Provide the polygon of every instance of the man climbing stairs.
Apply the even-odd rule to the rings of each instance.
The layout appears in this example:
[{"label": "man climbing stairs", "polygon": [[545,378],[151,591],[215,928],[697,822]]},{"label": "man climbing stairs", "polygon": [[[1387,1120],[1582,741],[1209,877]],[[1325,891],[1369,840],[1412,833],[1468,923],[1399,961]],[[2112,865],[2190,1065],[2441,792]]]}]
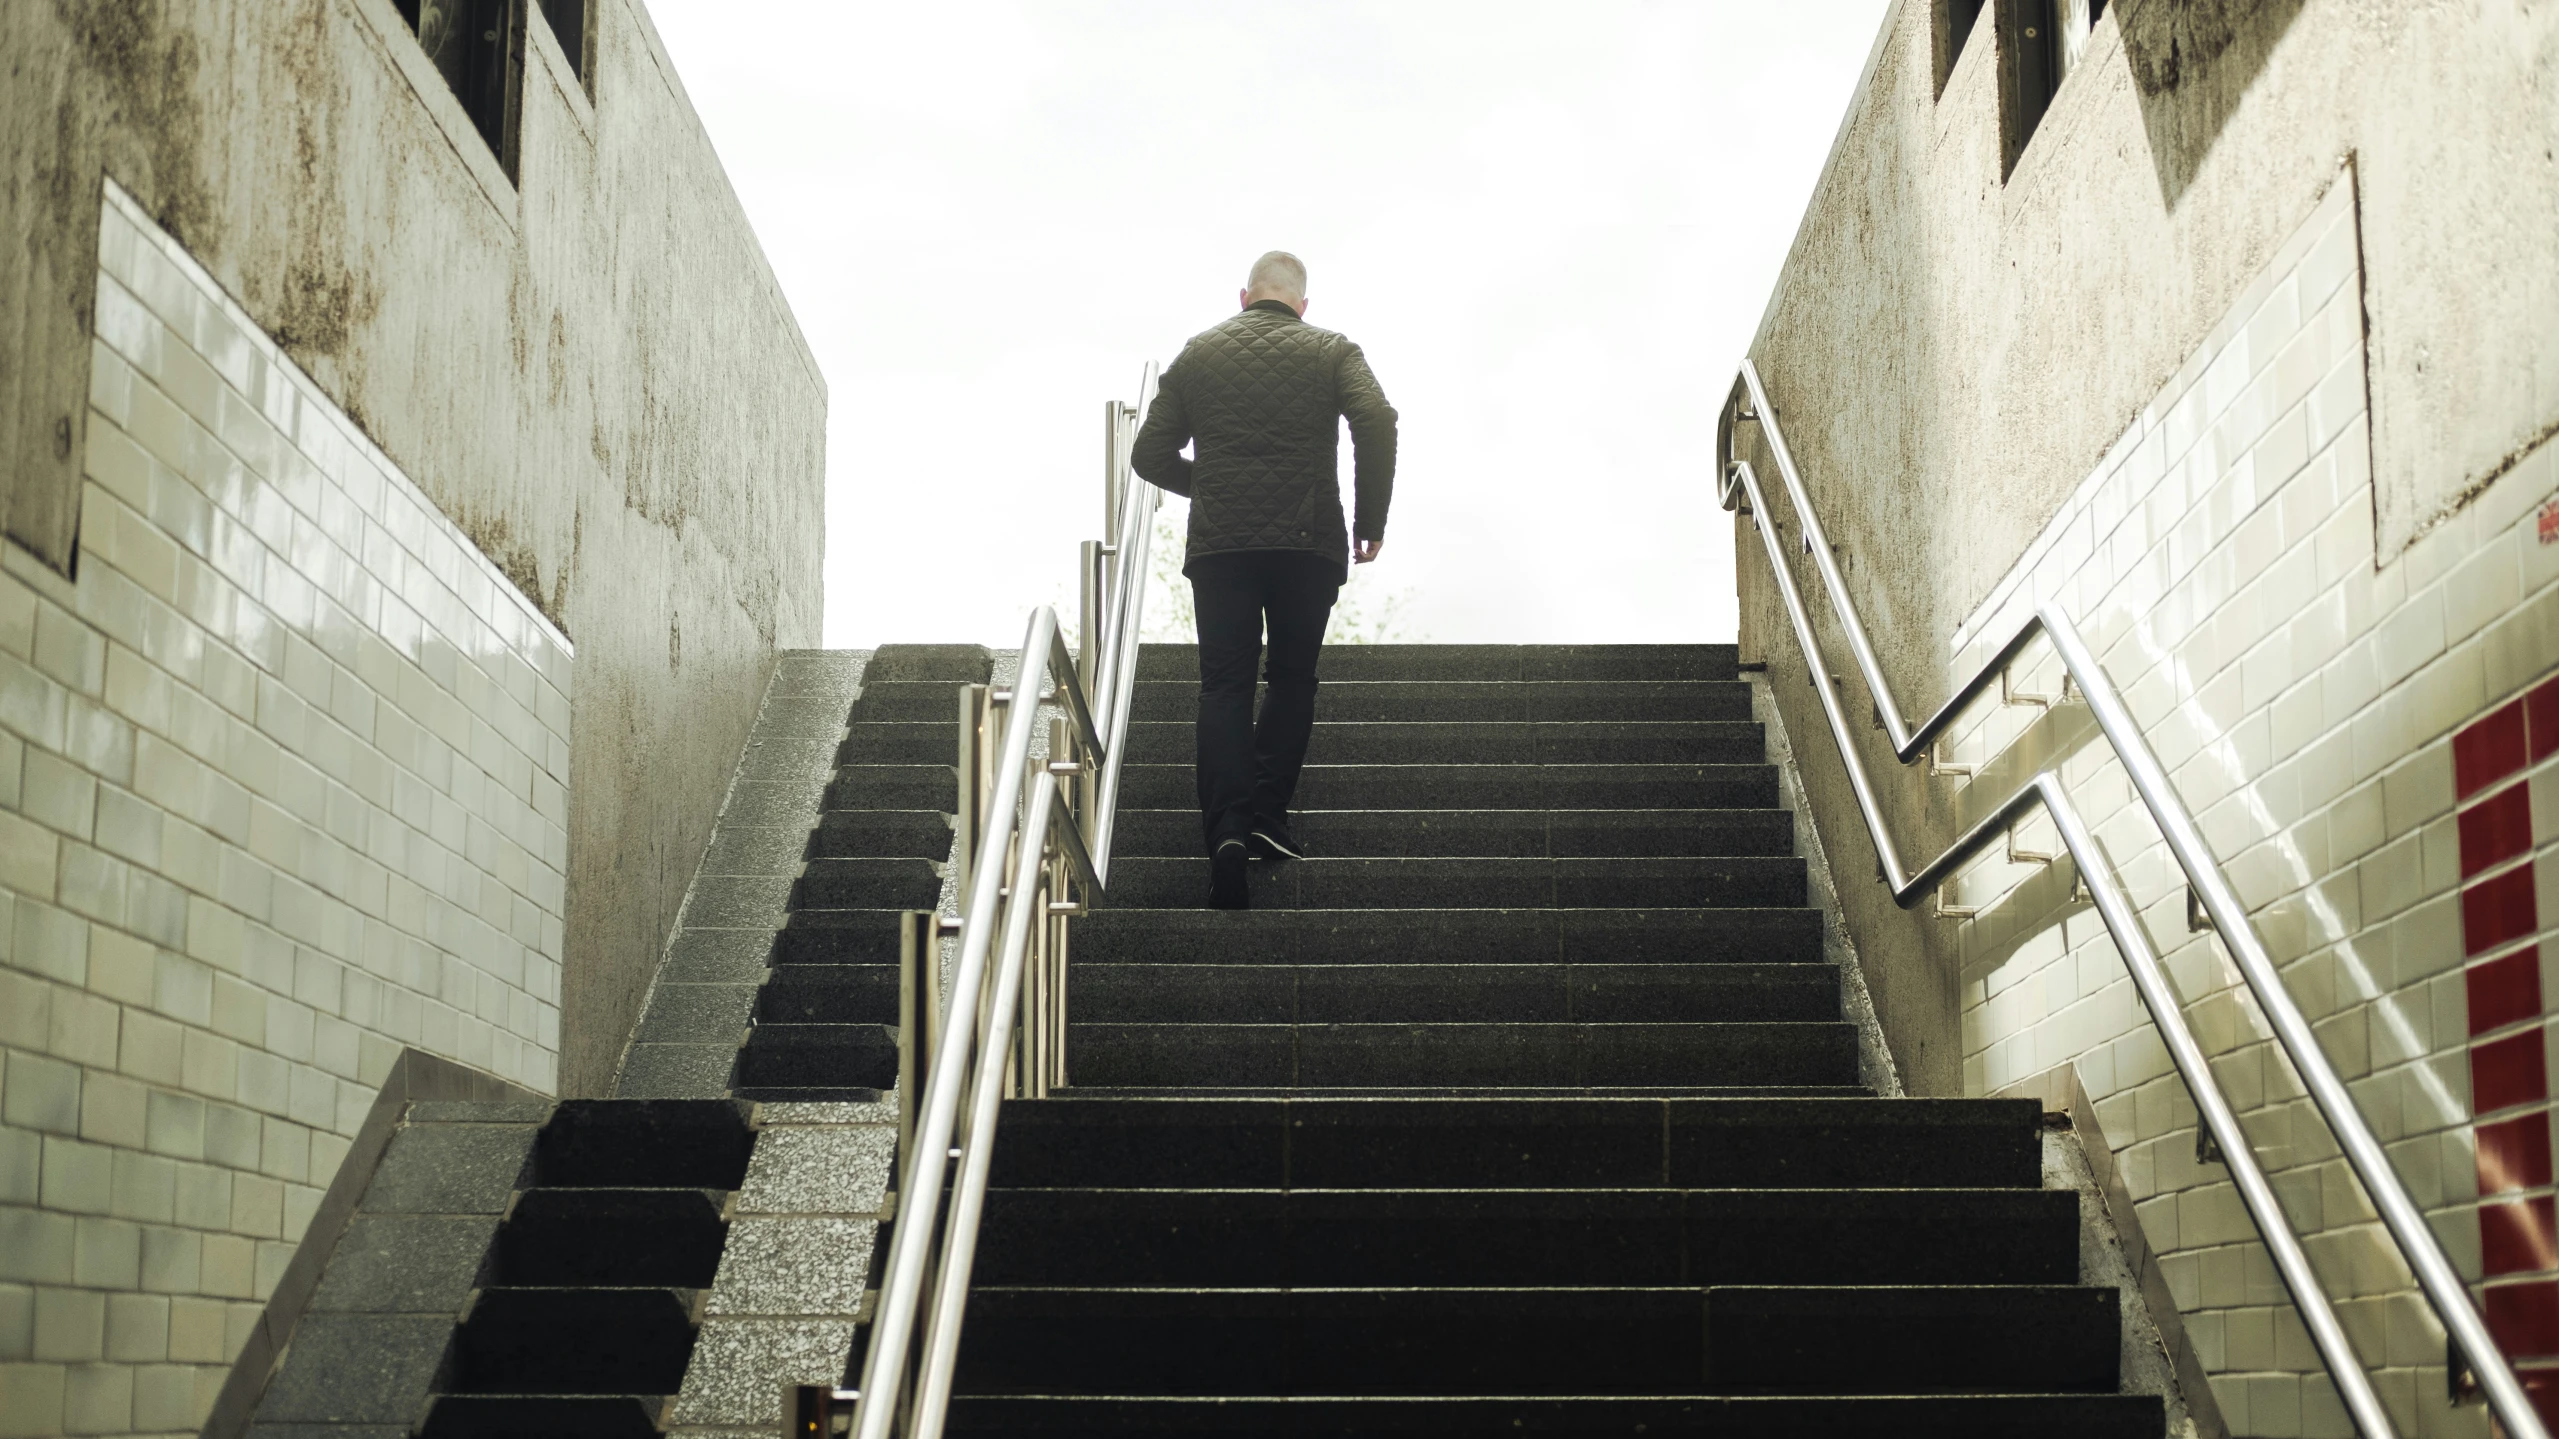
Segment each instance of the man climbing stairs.
[{"label": "man climbing stairs", "polygon": [[1295,826],[1311,858],[1257,865],[1250,913],[1208,913],[1189,769],[1190,650],[1154,645],[1144,651],[1110,902],[1075,931],[1067,1096],[1004,1108],[950,1421],[966,1432],[1652,1432],[2159,1436],[2160,1400],[2118,1393],[2119,1294],[2080,1282],[2077,1195],[2042,1188],[2034,1102],[1876,1099],[1858,1086],[1857,1050],[1734,654],[1729,646],[1390,646],[1331,650]]}]

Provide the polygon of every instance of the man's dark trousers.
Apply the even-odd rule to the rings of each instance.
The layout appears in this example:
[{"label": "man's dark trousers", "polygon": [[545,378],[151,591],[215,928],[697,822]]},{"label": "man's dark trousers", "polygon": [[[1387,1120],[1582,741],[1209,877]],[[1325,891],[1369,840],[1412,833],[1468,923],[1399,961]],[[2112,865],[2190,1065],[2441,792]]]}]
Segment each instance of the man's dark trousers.
[{"label": "man's dark trousers", "polygon": [[[1227,840],[1247,840],[1255,821],[1285,822],[1310,740],[1317,684],[1316,662],[1344,573],[1324,556],[1303,551],[1265,550],[1222,553],[1195,558],[1189,565],[1199,643],[1201,687],[1197,721],[1197,784],[1209,854]],[[1256,666],[1268,620],[1267,692],[1257,720],[1253,712]]]}]

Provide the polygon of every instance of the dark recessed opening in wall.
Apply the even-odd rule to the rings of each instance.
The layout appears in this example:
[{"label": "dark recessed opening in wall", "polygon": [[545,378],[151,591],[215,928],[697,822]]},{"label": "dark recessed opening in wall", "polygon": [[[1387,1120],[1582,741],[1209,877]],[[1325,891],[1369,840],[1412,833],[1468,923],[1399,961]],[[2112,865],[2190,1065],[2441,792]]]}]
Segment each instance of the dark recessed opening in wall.
[{"label": "dark recessed opening in wall", "polygon": [[587,0],[540,0],[540,10],[552,34],[583,86],[593,89],[586,57]]},{"label": "dark recessed opening in wall", "polygon": [[393,0],[399,13],[415,34],[424,52],[459,100],[472,123],[511,179],[515,173],[513,133],[516,61],[520,49],[521,19],[514,0]]},{"label": "dark recessed opening in wall", "polygon": [[1937,0],[1934,10],[1935,70],[1936,93],[1941,94],[1975,27],[1985,0]]},{"label": "dark recessed opening in wall", "polygon": [[2003,122],[2003,179],[2013,169],[2088,42],[2090,29],[2106,10],[2106,0],[1997,0]]}]

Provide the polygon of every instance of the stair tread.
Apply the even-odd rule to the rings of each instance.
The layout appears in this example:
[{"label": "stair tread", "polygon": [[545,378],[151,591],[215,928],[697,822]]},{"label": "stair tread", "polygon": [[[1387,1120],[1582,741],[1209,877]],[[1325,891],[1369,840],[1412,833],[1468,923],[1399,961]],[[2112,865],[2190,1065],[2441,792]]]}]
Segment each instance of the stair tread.
[{"label": "stair tread", "polygon": [[[1736,679],[1676,680],[1449,680],[1430,681],[1328,678],[1316,694],[1316,722],[1499,720],[1661,719],[1746,720],[1753,718],[1749,683]],[[1132,715],[1139,720],[1177,722],[1196,717],[1196,681],[1141,680],[1132,699]]]},{"label": "stair tread", "polygon": [[1056,1285],[972,1283],[970,1295],[1065,1298],[1080,1295],[1107,1295],[1145,1301],[1163,1301],[1162,1307],[1178,1307],[1187,1301],[1230,1297],[1311,1296],[1441,1296],[1696,1295],[1725,1291],[1755,1295],[1804,1295],[1816,1300],[1872,1302],[1940,1296],[1977,1299],[2038,1297],[2106,1290],[2105,1286],[2070,1284],[1673,1284],[1438,1285],[1167,1286],[1079,1284]]},{"label": "stair tread", "polygon": [[1838,1082],[1826,1087],[1811,1083],[1734,1083],[1730,1086],[1686,1082],[1683,1086],[1609,1086],[1605,1083],[1581,1083],[1577,1086],[1285,1086],[1181,1086],[1102,1086],[1096,1082],[1058,1092],[1082,1098],[1267,1098],[1418,1098],[1438,1093],[1475,1098],[1575,1098],[1582,1095],[1603,1098],[1843,1098],[1871,1096],[1869,1089]]},{"label": "stair tread", "polygon": [[1110,1195],[1215,1199],[1229,1196],[1319,1198],[1368,1204],[1405,1203],[1421,1198],[1461,1199],[1477,1203],[1509,1197],[1543,1199],[1565,1197],[1592,1203],[1658,1201],[1666,1197],[1707,1196],[1769,1196],[1814,1203],[1844,1195],[1944,1199],[2024,1193],[2060,1195],[2067,1191],[1978,1188],[1863,1186],[1853,1191],[1777,1185],[1615,1185],[1604,1187],[1550,1185],[1483,1188],[1411,1185],[1386,1190],[1342,1187],[1204,1186],[1189,1188],[1118,1187],[1106,1184],[1076,1185],[990,1184],[987,1194],[1021,1196]]},{"label": "stair tread", "polygon": [[1373,1396],[1324,1393],[1197,1396],[1108,1394],[956,1395],[947,1421],[952,1432],[1193,1433],[1216,1431],[1326,1434],[1425,1433],[1715,1434],[1721,1436],[1899,1436],[1959,1432],[1977,1439],[2036,1439],[2064,1433],[2083,1439],[2158,1439],[2166,1425],[2164,1407],[2158,1396],[2004,1391],[1959,1394],[1797,1395],[1717,1395],[1683,1392],[1636,1395],[1531,1395],[1489,1392]]}]

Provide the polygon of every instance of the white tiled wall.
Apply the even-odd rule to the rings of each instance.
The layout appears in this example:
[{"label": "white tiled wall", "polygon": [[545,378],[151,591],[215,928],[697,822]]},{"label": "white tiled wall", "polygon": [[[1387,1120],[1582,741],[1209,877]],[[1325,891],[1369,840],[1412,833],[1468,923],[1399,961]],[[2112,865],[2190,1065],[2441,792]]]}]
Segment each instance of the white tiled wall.
[{"label": "white tiled wall", "polygon": [[[2347,173],[2208,341],[2144,411],[1951,647],[1949,681],[1968,677],[2046,597],[2075,617],[2151,739],[2397,1168],[2467,1274],[2479,1275],[2451,732],[2559,664],[2559,548],[2537,538],[2534,513],[2559,481],[2546,447],[2389,565],[2376,568],[2353,180]],[[2221,1166],[2195,1160],[2194,1112],[2093,910],[2036,913],[2014,887],[2038,866],[1993,859],[1959,882],[1966,1089],[1989,1094],[2065,1062],[2077,1065],[2235,1433],[2344,1435],[2352,1432]],[[2408,1433],[2485,1435],[2484,1412],[2445,1401],[2444,1341],[2218,945],[2189,931],[2183,880],[2103,742],[2083,724],[2063,770],[2164,953],[2195,1025],[2357,1343]],[[1951,763],[1988,766],[2030,729],[2066,733],[2074,716],[2015,701],[1982,705],[1941,753]],[[2011,673],[2015,696],[2060,690],[2059,665],[2040,644]],[[2060,848],[2040,818],[2014,841],[2031,854]],[[1988,771],[1960,805],[1996,804]]]},{"label": "white tiled wall", "polygon": [[410,1045],[548,1092],[557,1059],[571,646],[135,204],[111,183],[104,207],[78,576],[67,584],[11,547],[0,565],[0,1316],[0,1434],[194,1433],[395,1056]]}]

